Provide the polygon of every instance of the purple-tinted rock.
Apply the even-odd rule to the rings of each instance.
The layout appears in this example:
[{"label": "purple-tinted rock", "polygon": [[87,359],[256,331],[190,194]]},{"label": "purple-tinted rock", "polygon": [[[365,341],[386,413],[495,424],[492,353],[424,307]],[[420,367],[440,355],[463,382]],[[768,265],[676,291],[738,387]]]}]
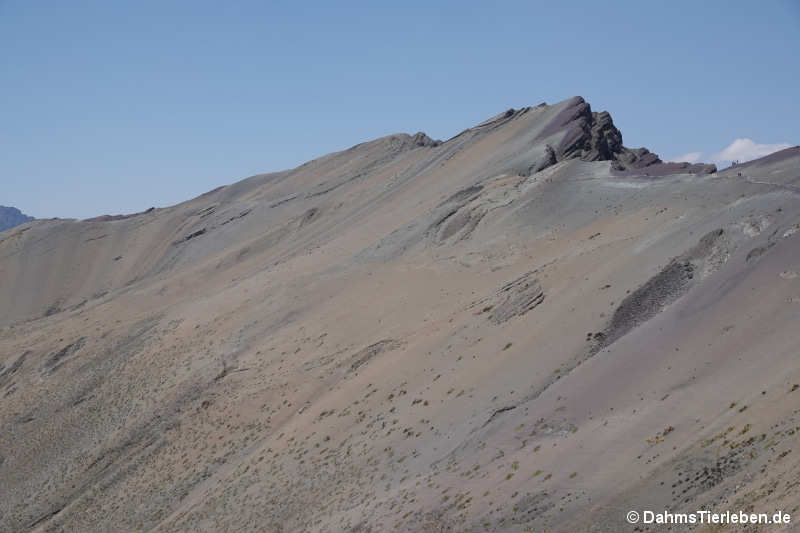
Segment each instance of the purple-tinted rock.
[{"label": "purple-tinted rock", "polygon": [[582,97],[576,96],[566,101],[564,107],[543,130],[539,137],[544,138],[563,132],[560,143],[554,149],[555,160],[578,159],[586,161],[610,161],[613,170],[617,173],[648,176],[660,176],[678,173],[709,174],[716,171],[715,165],[680,163],[664,163],[657,154],[651,152],[646,148],[627,148],[623,144],[621,131],[614,125],[611,115],[607,111],[593,112],[590,105]]}]

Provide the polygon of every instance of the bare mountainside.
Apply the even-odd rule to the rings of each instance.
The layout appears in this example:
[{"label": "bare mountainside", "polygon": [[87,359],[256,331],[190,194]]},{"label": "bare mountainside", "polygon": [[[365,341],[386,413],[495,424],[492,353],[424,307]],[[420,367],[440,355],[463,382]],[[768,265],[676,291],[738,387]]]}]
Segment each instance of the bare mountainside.
[{"label": "bare mountainside", "polygon": [[712,166],[664,163],[645,149],[626,149],[609,113],[594,113],[581,98],[506,112],[443,142],[417,135],[392,135],[311,161],[293,170],[251,177],[176,206],[133,215],[80,221],[42,220],[0,234],[0,530],[12,532],[101,531],[352,531],[630,531],[626,510],[746,509],[800,513],[800,329],[800,147],[719,172]]},{"label": "bare mountainside", "polygon": [[17,226],[33,220],[35,218],[23,214],[19,209],[0,205],[0,232]]}]

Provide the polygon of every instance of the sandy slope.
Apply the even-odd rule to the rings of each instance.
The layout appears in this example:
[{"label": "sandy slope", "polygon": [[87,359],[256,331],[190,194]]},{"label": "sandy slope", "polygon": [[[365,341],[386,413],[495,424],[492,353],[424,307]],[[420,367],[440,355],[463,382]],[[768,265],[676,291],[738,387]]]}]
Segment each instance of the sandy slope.
[{"label": "sandy slope", "polygon": [[795,149],[726,171],[647,164],[647,154],[605,147],[604,117],[587,124],[581,99],[505,113],[440,144],[421,134],[389,136],[320,158],[290,171],[253,177],[173,207],[116,219],[36,221],[0,235],[0,531],[631,531],[624,519],[627,509],[788,511],[800,516],[800,358],[800,230],[800,153]]}]

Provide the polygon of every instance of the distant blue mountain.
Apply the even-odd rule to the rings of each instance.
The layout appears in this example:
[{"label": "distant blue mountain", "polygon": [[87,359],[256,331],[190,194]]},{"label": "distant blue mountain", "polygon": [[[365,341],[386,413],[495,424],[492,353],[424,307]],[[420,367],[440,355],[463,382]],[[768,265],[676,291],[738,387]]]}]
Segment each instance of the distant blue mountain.
[{"label": "distant blue mountain", "polygon": [[24,214],[18,209],[13,207],[0,206],[0,231],[6,230],[27,222],[34,220],[34,217],[31,217]]}]

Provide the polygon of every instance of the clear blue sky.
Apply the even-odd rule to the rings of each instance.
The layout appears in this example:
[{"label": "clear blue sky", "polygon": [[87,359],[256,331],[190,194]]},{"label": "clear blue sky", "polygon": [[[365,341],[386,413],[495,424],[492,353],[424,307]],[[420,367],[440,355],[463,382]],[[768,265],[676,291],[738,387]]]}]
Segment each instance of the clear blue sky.
[{"label": "clear blue sky", "polygon": [[797,0],[729,1],[415,2],[290,2],[148,1],[0,1],[0,204],[16,206],[35,217],[82,217],[129,212],[176,203],[216,187],[256,173],[292,167],[317,156],[389,133],[422,131],[442,140],[503,110],[583,95],[596,110],[610,110],[628,146],[645,146],[667,158],[698,151],[707,160],[740,137],[759,143],[800,143],[800,4]]}]

